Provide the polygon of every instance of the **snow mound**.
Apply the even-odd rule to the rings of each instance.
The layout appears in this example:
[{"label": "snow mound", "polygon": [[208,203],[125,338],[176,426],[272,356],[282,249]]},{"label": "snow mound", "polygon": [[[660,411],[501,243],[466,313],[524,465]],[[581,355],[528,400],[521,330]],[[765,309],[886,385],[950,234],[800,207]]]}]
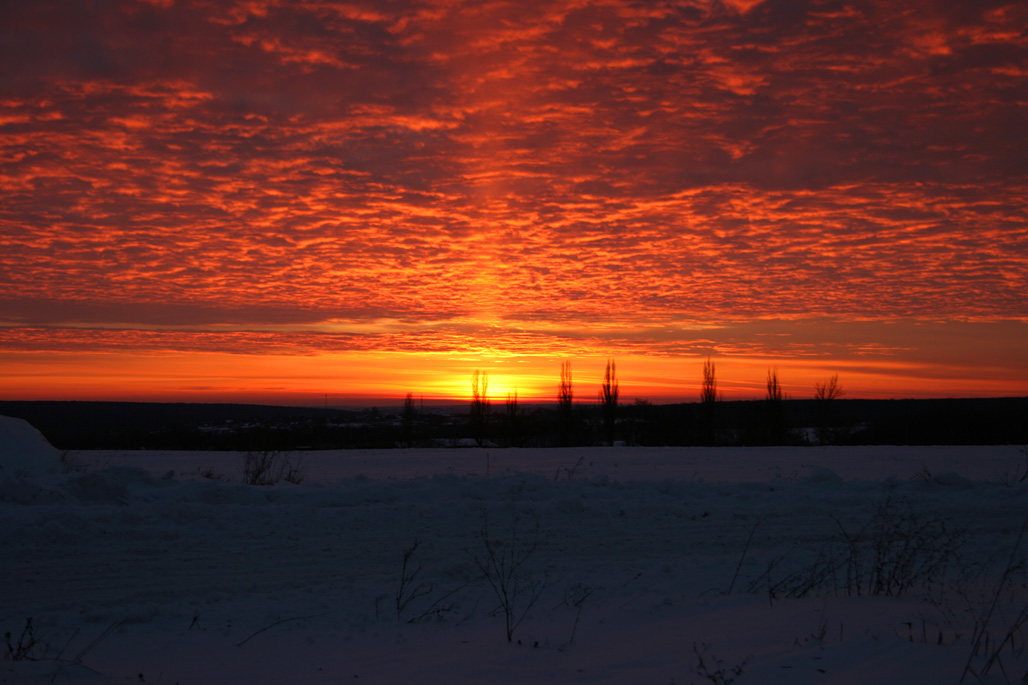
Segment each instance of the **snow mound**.
[{"label": "snow mound", "polygon": [[59,452],[46,439],[41,433],[25,420],[6,416],[0,416],[0,477],[9,478],[27,478],[57,471],[59,463]]}]

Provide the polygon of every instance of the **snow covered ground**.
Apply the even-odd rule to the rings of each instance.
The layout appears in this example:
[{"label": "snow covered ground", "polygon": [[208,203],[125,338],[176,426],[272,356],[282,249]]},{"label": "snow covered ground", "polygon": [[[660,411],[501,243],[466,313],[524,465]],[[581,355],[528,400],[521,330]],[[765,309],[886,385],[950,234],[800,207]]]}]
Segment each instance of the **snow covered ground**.
[{"label": "snow covered ground", "polygon": [[62,473],[57,452],[25,422],[0,416],[0,631],[10,633],[0,665],[0,682],[149,683],[933,683],[1020,682],[1028,668],[1022,624],[1028,610],[1027,540],[1018,542],[1028,511],[1026,456],[1018,447],[716,448],[620,448],[412,450],[303,453],[304,482],[261,487],[242,485],[240,453],[96,451],[70,455],[81,470]]}]

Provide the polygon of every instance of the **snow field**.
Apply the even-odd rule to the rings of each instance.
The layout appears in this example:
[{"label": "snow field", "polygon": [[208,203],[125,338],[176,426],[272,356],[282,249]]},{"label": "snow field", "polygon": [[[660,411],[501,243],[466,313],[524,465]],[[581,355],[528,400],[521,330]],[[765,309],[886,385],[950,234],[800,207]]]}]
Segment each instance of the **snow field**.
[{"label": "snow field", "polygon": [[[983,621],[1028,510],[1028,484],[1014,482],[1024,459],[1016,447],[683,449],[441,450],[307,453],[305,482],[255,488],[239,484],[241,455],[235,453],[105,452],[75,454],[86,472],[58,474],[32,468],[1,482],[0,628],[17,641],[29,616],[42,638],[29,659],[0,661],[0,682],[143,682],[581,683],[898,683],[959,681],[971,651],[976,620]],[[857,546],[864,573],[886,530],[929,551],[953,544],[956,551],[927,577],[898,596],[857,596],[845,577],[848,544]],[[516,549],[519,590],[542,588],[535,603],[514,602],[515,615],[525,614],[508,644],[500,604],[477,564],[489,560],[482,531],[497,550]],[[988,631],[994,643],[1028,603],[1024,565],[1009,574]],[[1001,658],[1011,683],[1028,669],[1018,640]],[[404,555],[418,541],[406,568],[411,578],[397,616]],[[235,482],[201,478],[197,468],[223,474]],[[981,682],[1008,682],[998,665]],[[40,463],[55,458],[44,446],[34,453]],[[986,651],[971,663],[980,672]]]}]

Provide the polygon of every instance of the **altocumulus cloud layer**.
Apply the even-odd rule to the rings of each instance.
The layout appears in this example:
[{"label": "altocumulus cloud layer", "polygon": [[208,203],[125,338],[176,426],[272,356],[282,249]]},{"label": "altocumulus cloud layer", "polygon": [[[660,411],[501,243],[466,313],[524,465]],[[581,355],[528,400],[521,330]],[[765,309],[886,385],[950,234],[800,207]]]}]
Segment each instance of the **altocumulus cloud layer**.
[{"label": "altocumulus cloud layer", "polygon": [[[720,2],[499,2],[129,1],[115,3],[8,0],[0,7],[0,244],[0,342],[9,349],[103,349],[134,345],[186,350],[460,349],[470,340],[553,355],[599,348],[658,354],[692,354],[711,345],[696,326],[767,319],[825,321],[1026,321],[1028,312],[1028,7],[1022,2],[727,0]],[[740,354],[768,351],[753,337],[733,343]]]}]

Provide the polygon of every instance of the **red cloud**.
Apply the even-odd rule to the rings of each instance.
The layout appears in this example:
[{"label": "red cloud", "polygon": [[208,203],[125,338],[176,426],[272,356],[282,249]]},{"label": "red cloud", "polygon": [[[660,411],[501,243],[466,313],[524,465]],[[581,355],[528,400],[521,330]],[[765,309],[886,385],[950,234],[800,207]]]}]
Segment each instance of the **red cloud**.
[{"label": "red cloud", "polygon": [[[513,342],[528,327],[559,351],[566,343],[544,331],[603,328],[588,345],[614,345],[617,328],[647,330],[681,321],[832,317],[845,320],[1023,320],[1028,318],[1028,133],[1021,116],[1028,11],[1015,3],[973,8],[926,0],[913,6],[882,2],[843,7],[825,0],[800,6],[758,2],[554,3],[539,11],[517,3],[367,3],[191,2],[123,3],[89,13],[31,2],[5,9],[0,59],[13,66],[0,76],[0,284],[4,297],[0,323],[11,327],[176,326],[416,322],[403,338],[346,340],[346,346],[421,344],[434,351],[471,344],[441,331],[468,322],[505,331]],[[632,342],[635,352],[693,354],[692,337]],[[182,344],[251,350],[260,344],[236,333],[195,337]],[[311,340],[292,330],[268,344],[307,350]],[[75,327],[57,341],[96,341]]]}]

